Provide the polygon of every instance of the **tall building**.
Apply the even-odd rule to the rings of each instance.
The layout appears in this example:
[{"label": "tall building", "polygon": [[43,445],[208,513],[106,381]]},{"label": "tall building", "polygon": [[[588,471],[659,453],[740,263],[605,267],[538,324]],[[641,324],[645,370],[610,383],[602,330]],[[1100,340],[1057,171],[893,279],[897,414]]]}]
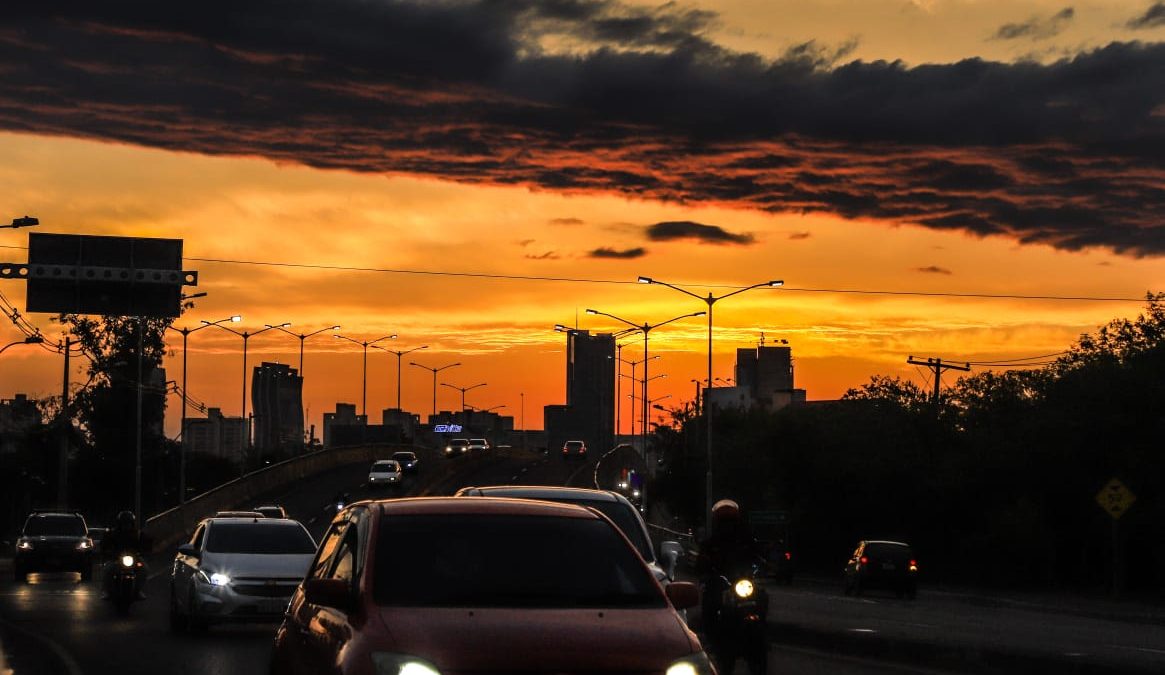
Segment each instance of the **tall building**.
[{"label": "tall building", "polygon": [[714,405],[725,407],[750,407],[754,405],[774,409],[778,409],[793,403],[804,403],[806,398],[806,390],[794,388],[794,372],[791,350],[789,346],[762,346],[738,349],[735,369],[736,387],[711,389],[709,401]]},{"label": "tall building", "polygon": [[304,442],[304,427],[302,397],[302,379],[295,369],[285,364],[263,362],[260,366],[254,367],[251,392],[254,415],[254,444],[260,454],[279,450],[302,449]]},{"label": "tall building", "polygon": [[592,334],[584,330],[567,330],[566,404],[546,406],[544,410],[544,425],[546,430],[548,447],[551,451],[558,449],[568,440],[583,440],[592,451],[601,451],[612,448],[614,442],[615,368],[615,340],[612,334]]},{"label": "tall building", "polygon": [[340,431],[341,428],[354,427],[367,427],[367,415],[356,415],[356,404],[344,403],[336,403],[336,412],[326,412],[323,416],[323,444],[325,448],[335,447],[337,438],[346,439],[352,436],[362,434],[362,430],[354,433],[350,430],[346,431]]}]

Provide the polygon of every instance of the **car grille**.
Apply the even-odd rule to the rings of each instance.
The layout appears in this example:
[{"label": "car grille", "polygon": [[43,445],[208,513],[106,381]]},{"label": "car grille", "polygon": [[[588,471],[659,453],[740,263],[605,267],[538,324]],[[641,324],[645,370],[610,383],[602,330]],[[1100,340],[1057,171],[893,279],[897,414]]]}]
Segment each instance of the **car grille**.
[{"label": "car grille", "polygon": [[232,580],[231,589],[241,595],[257,597],[288,597],[292,595],[301,580],[294,578],[276,578],[272,579],[262,578],[241,577]]}]

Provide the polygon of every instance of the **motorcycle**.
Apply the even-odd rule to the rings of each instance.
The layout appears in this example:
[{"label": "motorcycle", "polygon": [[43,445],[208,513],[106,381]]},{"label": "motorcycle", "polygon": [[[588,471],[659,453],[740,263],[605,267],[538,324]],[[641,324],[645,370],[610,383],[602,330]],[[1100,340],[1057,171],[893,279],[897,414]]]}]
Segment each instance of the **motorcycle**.
[{"label": "motorcycle", "polygon": [[108,596],[118,614],[123,616],[128,614],[131,604],[139,599],[137,579],[145,564],[136,553],[124,552],[114,558],[112,572],[109,578]]},{"label": "motorcycle", "polygon": [[755,564],[751,568],[731,574],[714,577],[706,591],[719,593],[720,602],[708,627],[709,638],[719,672],[731,673],[738,658],[743,659],[752,675],[766,675],[768,642],[766,627],[769,600],[767,591],[758,583],[760,566]]}]

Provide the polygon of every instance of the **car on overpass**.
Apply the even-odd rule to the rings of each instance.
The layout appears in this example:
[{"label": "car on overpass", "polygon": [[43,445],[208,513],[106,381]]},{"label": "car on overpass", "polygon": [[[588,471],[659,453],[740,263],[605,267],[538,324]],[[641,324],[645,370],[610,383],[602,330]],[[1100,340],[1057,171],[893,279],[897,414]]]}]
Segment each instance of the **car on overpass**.
[{"label": "car on overpass", "polygon": [[902,542],[878,540],[866,540],[859,543],[844,570],[844,590],[847,595],[860,595],[868,589],[886,589],[895,592],[898,597],[914,598],[917,590],[918,562],[910,545]]},{"label": "car on overpass", "polygon": [[457,457],[466,454],[469,450],[469,440],[464,438],[454,438],[447,443],[444,449],[444,456],[447,458]]},{"label": "car on overpass", "polygon": [[263,621],[277,621],[283,613],[292,594],[302,581],[316,552],[316,543],[302,524],[295,520],[258,517],[211,517],[199,522],[189,541],[180,545],[171,567],[169,603],[170,626],[173,631],[202,630],[214,623]]},{"label": "car on overpass", "polygon": [[469,441],[469,449],[471,452],[489,450],[491,446],[488,440],[483,438],[471,438]]},{"label": "car on overpass", "polygon": [[88,534],[85,518],[77,512],[33,511],[26,519],[16,544],[13,565],[14,580],[19,583],[26,582],[28,574],[49,571],[74,571],[80,574],[82,581],[89,580],[92,575],[94,545]]},{"label": "car on overpass", "polygon": [[609,520],[593,510],[573,505],[514,499],[432,497],[356,502],[334,517],[303,583],[292,599],[273,644],[269,671],[275,675],[302,675],[325,672],[343,675],[473,673],[714,673],[697,636],[679,619],[676,610],[698,603],[698,589],[689,581],[660,586],[635,550]]},{"label": "car on overpass", "polygon": [[369,487],[400,487],[402,479],[402,466],[395,460],[389,460],[378,460],[371,466],[368,477],[368,483]]},{"label": "car on overpass", "polygon": [[415,452],[409,451],[397,451],[392,454],[391,458],[399,463],[402,469],[407,473],[415,473],[419,468],[419,460]]},{"label": "car on overpass", "polygon": [[585,442],[580,440],[569,440],[564,443],[562,450],[562,456],[564,460],[579,459],[585,459],[587,455],[587,450]]}]

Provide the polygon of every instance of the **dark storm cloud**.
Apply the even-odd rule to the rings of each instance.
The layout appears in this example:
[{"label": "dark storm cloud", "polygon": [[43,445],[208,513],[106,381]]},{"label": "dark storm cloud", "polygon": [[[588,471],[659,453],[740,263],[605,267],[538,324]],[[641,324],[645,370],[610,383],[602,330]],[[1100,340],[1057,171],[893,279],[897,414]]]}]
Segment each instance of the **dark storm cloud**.
[{"label": "dark storm cloud", "polygon": [[952,275],[951,271],[947,269],[931,265],[933,266],[921,267],[915,270],[919,272],[929,274]]},{"label": "dark storm cloud", "polygon": [[1035,40],[1039,40],[1051,38],[1065,30],[1074,17],[1074,11],[1073,7],[1068,7],[1049,17],[1033,17],[1025,22],[1017,24],[1013,23],[1005,24],[998,29],[993,38],[999,40],[1010,40],[1024,38]]},{"label": "dark storm cloud", "polygon": [[610,259],[634,259],[644,257],[647,253],[646,249],[641,247],[619,250],[608,247],[601,247],[588,252],[587,256],[591,258]]},{"label": "dark storm cloud", "polygon": [[553,225],[565,225],[572,226],[585,224],[582,219],[571,217],[565,217],[563,218],[555,218],[548,221]]},{"label": "dark storm cloud", "polygon": [[731,233],[718,226],[713,226],[687,221],[668,221],[654,224],[647,227],[647,235],[650,240],[659,241],[692,240],[715,244],[736,244],[747,245],[755,242],[754,236],[750,234],[739,234]]},{"label": "dark storm cloud", "polygon": [[797,232],[789,234],[788,239],[793,240],[805,240],[811,238],[811,233],[807,232]]},{"label": "dark storm cloud", "polygon": [[[212,155],[256,156],[325,169],[432,176],[470,184],[513,185],[574,193],[600,192],[682,204],[741,207],[775,213],[818,213],[999,236],[1071,250],[1101,247],[1136,256],[1165,254],[1165,58],[1163,43],[1116,43],[1052,63],[967,61],[911,67],[899,62],[843,62],[853,44],[830,47],[807,41],[775,59],[727,50],[707,39],[716,16],[667,3],[653,9],[632,8],[615,0],[412,1],[210,0],[191,12],[158,2],[45,2],[0,5],[0,129],[116,141]],[[1155,26],[1157,2],[1138,21]]]},{"label": "dark storm cloud", "polygon": [[541,254],[528,254],[524,256],[526,259],[535,260],[557,260],[561,258],[556,251],[547,251]]},{"label": "dark storm cloud", "polygon": [[1165,2],[1157,1],[1152,4],[1141,16],[1133,18],[1127,23],[1127,27],[1134,29],[1141,29],[1165,26]]}]

